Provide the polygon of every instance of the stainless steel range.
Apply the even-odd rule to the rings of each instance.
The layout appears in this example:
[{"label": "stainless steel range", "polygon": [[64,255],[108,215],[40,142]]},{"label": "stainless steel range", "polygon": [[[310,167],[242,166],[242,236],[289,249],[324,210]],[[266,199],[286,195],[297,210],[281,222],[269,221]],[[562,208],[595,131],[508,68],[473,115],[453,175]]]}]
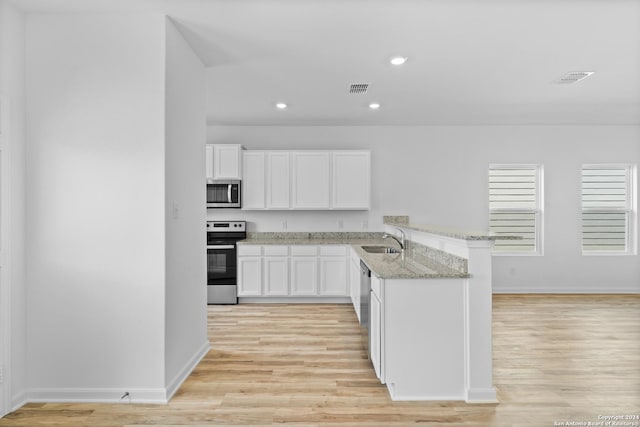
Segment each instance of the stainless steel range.
[{"label": "stainless steel range", "polygon": [[246,221],[210,221],[206,222],[207,236],[207,304],[237,304],[237,259],[236,242],[246,238]]}]

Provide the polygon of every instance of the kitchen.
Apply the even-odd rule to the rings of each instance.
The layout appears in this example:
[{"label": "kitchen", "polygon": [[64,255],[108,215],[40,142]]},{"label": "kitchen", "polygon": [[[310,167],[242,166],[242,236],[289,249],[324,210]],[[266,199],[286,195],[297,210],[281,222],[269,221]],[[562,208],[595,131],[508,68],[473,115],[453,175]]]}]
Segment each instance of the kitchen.
[{"label": "kitchen", "polygon": [[[215,48],[216,43],[180,40],[190,29],[152,14],[80,14],[13,11],[13,26],[2,25],[14,41],[3,54],[27,58],[24,62],[3,59],[3,67],[17,67],[4,90],[12,95],[14,137],[28,123],[22,144],[12,148],[13,205],[10,244],[15,246],[12,274],[12,404],[49,399],[81,400],[92,389],[96,398],[115,402],[127,391],[142,401],[161,401],[196,356],[206,352],[206,308],[193,309],[206,295],[200,284],[204,277],[204,225],[207,220],[245,220],[251,232],[382,232],[384,215],[409,215],[412,221],[476,230],[487,230],[487,167],[493,163],[537,163],[546,167],[544,256],[493,257],[493,292],[637,292],[638,270],[637,255],[618,257],[584,257],[579,253],[580,167],[586,163],[638,163],[637,99],[628,109],[588,102],[578,90],[606,73],[598,73],[575,86],[549,87],[548,91],[566,90],[557,96],[594,107],[555,109],[514,106],[508,103],[481,111],[467,107],[486,95],[473,90],[477,82],[458,87],[452,70],[465,69],[463,58],[476,58],[476,46],[468,47],[431,18],[429,27],[449,36],[449,49],[468,53],[445,69],[434,69],[447,92],[427,105],[417,104],[399,125],[383,114],[395,107],[378,98],[382,108],[372,112],[357,94],[312,119],[298,114],[314,108],[301,99],[282,112],[265,102],[263,119],[232,121],[224,112],[247,101],[239,98],[211,113],[220,119],[205,125],[207,70],[189,48],[203,44]],[[213,144],[241,144],[248,150],[367,150],[371,151],[371,209],[367,211],[204,211],[202,186],[204,141]],[[606,27],[619,49],[608,49],[593,41],[593,51],[610,50],[631,61],[637,40],[632,35],[623,37],[637,13],[624,13],[623,1],[618,9],[594,3],[582,10]],[[383,56],[370,59],[380,65],[370,92],[412,81],[420,56],[409,53],[406,68],[393,69]],[[563,2],[554,16],[529,4],[522,24],[551,19],[559,33],[569,21],[586,31],[591,22],[570,19],[573,2]],[[228,47],[206,57],[216,80],[238,71],[226,63],[245,50],[224,39]],[[280,83],[268,68],[252,94],[269,87],[282,90],[284,98],[293,97],[304,85]],[[581,61],[576,58],[549,68],[541,86]],[[364,82],[364,71],[352,72],[335,90],[347,97],[348,84]],[[487,54],[508,50],[499,34],[488,34],[487,45],[497,47]],[[637,84],[634,64],[615,62],[632,77],[618,80]],[[359,105],[357,126],[340,120]],[[441,5],[444,16],[460,18],[459,12]],[[459,97],[465,92],[478,97],[465,104]],[[560,51],[554,58],[566,57],[561,44],[547,43]],[[382,39],[357,44],[385,46]],[[471,15],[487,17],[488,11],[474,9]],[[29,43],[20,52],[17,40],[25,40]],[[20,106],[28,105],[27,114],[20,118]],[[221,16],[240,18],[227,9]],[[319,99],[326,91],[316,90],[313,99]],[[441,66],[448,63],[443,48]],[[385,87],[383,77],[396,82]],[[437,32],[425,40],[439,40]],[[515,81],[505,93],[516,90]],[[621,93],[638,93],[626,87]],[[608,80],[610,90],[619,86]],[[231,84],[226,89],[240,94]]]}]

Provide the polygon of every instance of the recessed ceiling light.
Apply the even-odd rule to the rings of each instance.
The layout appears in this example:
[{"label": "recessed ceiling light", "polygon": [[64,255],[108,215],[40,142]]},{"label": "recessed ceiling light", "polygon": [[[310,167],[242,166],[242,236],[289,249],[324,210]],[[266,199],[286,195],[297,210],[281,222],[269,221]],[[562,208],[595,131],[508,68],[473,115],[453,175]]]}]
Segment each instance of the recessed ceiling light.
[{"label": "recessed ceiling light", "polygon": [[375,110],[376,110],[380,108],[380,104],[378,103],[371,103],[370,105],[369,103],[369,108]]},{"label": "recessed ceiling light", "polygon": [[287,104],[280,102],[275,104],[278,109],[285,109],[287,108]]},{"label": "recessed ceiling light", "polygon": [[392,59],[391,57],[390,63],[393,65],[400,65],[404,64],[407,60],[409,58],[405,57],[393,57]]}]

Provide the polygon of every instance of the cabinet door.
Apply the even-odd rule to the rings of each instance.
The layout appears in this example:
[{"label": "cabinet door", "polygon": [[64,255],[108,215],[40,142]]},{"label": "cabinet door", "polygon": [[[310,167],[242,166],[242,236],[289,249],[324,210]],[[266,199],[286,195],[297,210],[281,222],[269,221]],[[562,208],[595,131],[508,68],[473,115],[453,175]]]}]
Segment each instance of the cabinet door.
[{"label": "cabinet door", "polygon": [[289,294],[289,284],[288,257],[264,257],[264,295],[269,296],[284,296]]},{"label": "cabinet door", "polygon": [[290,295],[297,296],[313,296],[317,295],[318,288],[317,283],[317,257],[291,257],[290,262],[291,262],[290,267],[291,272],[290,276],[291,280],[290,285],[291,283]]},{"label": "cabinet door", "polygon": [[381,379],[381,323],[381,303],[377,296],[373,293],[371,293],[370,306],[370,328],[369,332],[370,336],[370,348],[369,346],[371,360],[377,377]]},{"label": "cabinet door", "polygon": [[366,151],[337,151],[332,153],[332,176],[333,180],[332,193],[332,209],[340,209],[367,210],[370,208],[370,152]]},{"label": "cabinet door", "polygon": [[205,147],[206,170],[206,176],[207,182],[208,182],[214,178],[213,167],[213,161],[214,163],[213,156],[214,158],[213,149],[213,144],[207,144]]},{"label": "cabinet door", "polygon": [[360,320],[360,274],[359,257],[357,262],[352,256],[350,263],[350,279],[351,297],[352,303],[359,322]]},{"label": "cabinet door", "polygon": [[330,209],[330,152],[310,152],[292,152],[292,159],[293,172],[292,177],[292,207],[295,209]]},{"label": "cabinet door", "polygon": [[242,179],[241,162],[241,146],[234,144],[213,144],[213,157],[214,161],[213,166],[213,173],[214,179]]},{"label": "cabinet door", "polygon": [[243,201],[242,206],[243,209],[265,209],[265,153],[262,151],[245,151],[243,154],[243,167],[242,192]]},{"label": "cabinet door", "polygon": [[320,257],[320,295],[329,296],[349,296],[349,293],[347,289],[348,280],[347,271],[347,259],[343,256],[334,256],[332,257]]},{"label": "cabinet door", "polygon": [[286,209],[290,208],[290,157],[289,152],[267,152],[267,176],[266,195],[267,201],[265,206],[269,209]]},{"label": "cabinet door", "polygon": [[262,293],[262,287],[261,280],[262,276],[261,271],[261,257],[238,257],[238,296],[260,296]]}]

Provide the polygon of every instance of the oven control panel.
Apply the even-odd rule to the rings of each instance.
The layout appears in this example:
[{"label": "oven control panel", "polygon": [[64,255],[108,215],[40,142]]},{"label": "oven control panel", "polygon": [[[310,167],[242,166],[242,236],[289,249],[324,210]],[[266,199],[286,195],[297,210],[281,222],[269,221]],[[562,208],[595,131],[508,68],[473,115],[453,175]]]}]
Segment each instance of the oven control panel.
[{"label": "oven control panel", "polygon": [[207,232],[211,231],[212,232],[244,232],[246,228],[246,221],[207,221],[206,226]]}]

